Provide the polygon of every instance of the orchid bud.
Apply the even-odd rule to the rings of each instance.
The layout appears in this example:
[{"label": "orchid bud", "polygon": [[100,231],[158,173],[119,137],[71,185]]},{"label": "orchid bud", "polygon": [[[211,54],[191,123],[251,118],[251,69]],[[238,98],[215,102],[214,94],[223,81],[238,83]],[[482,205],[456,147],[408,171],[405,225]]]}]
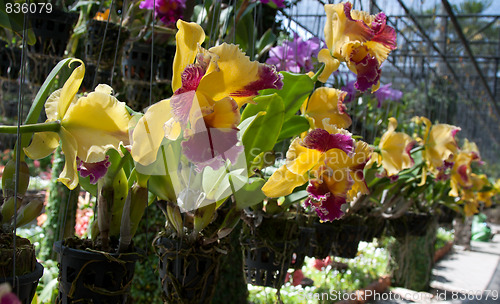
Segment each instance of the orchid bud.
[{"label": "orchid bud", "polygon": [[39,216],[42,210],[43,206],[43,201],[35,199],[31,201],[26,205],[22,208],[22,210],[18,213],[16,221],[16,226],[19,227],[29,223]]},{"label": "orchid bud", "polygon": [[[4,197],[14,196],[15,188],[15,183],[16,161],[12,159],[9,160],[4,168],[2,176],[2,188],[4,192]],[[17,196],[22,196],[26,193],[28,186],[30,177],[29,168],[25,161],[21,161],[19,169],[19,180],[17,192]]]},{"label": "orchid bud", "polygon": [[[5,223],[10,223],[15,212],[15,198],[16,197],[12,196],[6,199],[1,207],[1,212],[4,224]],[[17,199],[17,209],[18,211],[22,204],[22,199],[18,198]]]}]

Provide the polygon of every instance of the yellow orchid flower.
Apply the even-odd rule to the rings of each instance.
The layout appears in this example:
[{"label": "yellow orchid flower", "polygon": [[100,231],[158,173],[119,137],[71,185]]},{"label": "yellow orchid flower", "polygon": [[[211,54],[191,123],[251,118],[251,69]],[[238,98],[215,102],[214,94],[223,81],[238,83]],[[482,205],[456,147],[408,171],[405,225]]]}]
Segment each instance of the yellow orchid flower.
[{"label": "yellow orchid flower", "polygon": [[[352,10],[352,3],[329,4],[325,5],[325,11],[327,16],[324,31],[326,44],[330,52],[330,60],[325,54],[321,54],[320,62],[324,62],[329,69],[332,70],[338,67],[338,61],[346,62],[350,70],[358,75],[355,85],[356,89],[363,92],[373,86],[372,91],[375,91],[378,87],[381,73],[380,66],[386,59],[389,53],[396,48],[396,31],[391,27],[387,25],[387,19],[384,13],[380,13],[376,15],[369,15],[367,12]],[[324,72],[320,77],[323,81],[329,77]]]},{"label": "yellow orchid flower", "polygon": [[[172,88],[174,93],[172,97],[152,106],[139,121],[133,133],[132,155],[135,161],[143,165],[148,165],[154,162],[159,148],[164,137],[175,141],[181,134],[185,137],[182,144],[184,154],[199,167],[213,165],[215,169],[225,159],[234,159],[243,148],[237,145],[237,126],[240,120],[239,108],[257,96],[259,90],[270,88],[280,89],[283,85],[281,75],[277,73],[274,67],[250,60],[236,45],[224,44],[205,50],[200,45],[205,39],[205,33],[199,25],[178,20],[177,25],[179,30],[175,37],[177,43],[173,66]],[[148,113],[158,111],[164,114]]]},{"label": "yellow orchid flower", "polygon": [[397,125],[397,120],[392,117],[389,120],[389,126],[387,131],[382,136],[378,147],[381,152],[374,152],[372,157],[366,166],[370,166],[375,162],[383,167],[389,177],[397,175],[401,170],[413,167],[414,162],[410,154],[410,152],[415,143],[409,135],[401,132],[395,132]]},{"label": "yellow orchid flower", "polygon": [[307,189],[309,195],[305,202],[306,206],[311,206],[322,220],[331,221],[339,218],[342,214],[340,207],[359,193],[367,191],[362,171],[371,151],[366,143],[360,142],[354,143],[350,133],[335,126],[326,124],[328,117],[324,122],[327,129],[313,129],[303,139],[297,138],[293,141],[287,153],[286,163],[273,174],[261,189],[269,197],[278,197],[287,195],[293,192],[294,188],[302,185],[309,181]]},{"label": "yellow orchid flower", "polygon": [[469,152],[461,151],[456,155],[454,159],[454,163],[451,172],[451,176],[450,183],[451,189],[448,195],[455,197],[460,197],[460,191],[464,189],[470,189],[473,185],[473,181],[471,177],[472,174],[471,165],[473,161],[477,160],[477,156],[474,152]]},{"label": "yellow orchid flower", "polygon": [[113,88],[102,84],[96,87],[95,91],[83,97],[76,99],[76,94],[82,82],[85,72],[85,66],[81,60],[76,59],[71,61],[70,65],[75,62],[80,63],[65,83],[62,89],[58,90],[51,94],[45,104],[47,122],[60,121],[61,126],[58,132],[45,132],[35,133],[30,145],[24,149],[27,156],[33,159],[39,159],[50,155],[61,142],[62,150],[65,155],[65,167],[58,179],[70,189],[74,189],[79,182],[77,164],[77,158],[83,162],[95,164],[106,161],[106,152],[110,149],[115,149],[119,151],[120,144],[128,146],[128,127],[130,116],[124,104],[111,95]]},{"label": "yellow orchid flower", "polygon": [[459,149],[455,139],[456,133],[461,130],[459,127],[447,124],[438,124],[432,125],[429,119],[422,117],[416,117],[412,120],[418,123],[424,122],[425,128],[423,139],[419,139],[424,148],[422,152],[422,156],[426,163],[422,177],[421,185],[425,184],[427,174],[427,170],[434,174],[437,180],[447,179],[448,175],[444,172],[453,166],[452,159]]},{"label": "yellow orchid flower", "polygon": [[347,113],[343,101],[347,93],[333,88],[321,87],[314,91],[312,95],[305,101],[301,108],[301,112],[310,119],[311,124],[311,128],[318,128],[325,129],[326,127],[323,122],[325,118],[329,118],[329,124],[335,125],[339,128],[347,128],[351,125],[352,121],[350,117]]}]

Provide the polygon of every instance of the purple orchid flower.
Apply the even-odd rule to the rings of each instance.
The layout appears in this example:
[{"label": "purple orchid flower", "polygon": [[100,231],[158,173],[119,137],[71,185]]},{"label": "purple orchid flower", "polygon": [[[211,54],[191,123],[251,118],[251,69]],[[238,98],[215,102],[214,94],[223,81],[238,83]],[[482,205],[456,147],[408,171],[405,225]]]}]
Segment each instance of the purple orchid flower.
[{"label": "purple orchid flower", "polygon": [[183,17],[183,12],[186,6],[186,0],[145,0],[141,2],[139,7],[142,9],[155,10],[155,17],[159,18],[166,26],[174,25],[177,20]]}]

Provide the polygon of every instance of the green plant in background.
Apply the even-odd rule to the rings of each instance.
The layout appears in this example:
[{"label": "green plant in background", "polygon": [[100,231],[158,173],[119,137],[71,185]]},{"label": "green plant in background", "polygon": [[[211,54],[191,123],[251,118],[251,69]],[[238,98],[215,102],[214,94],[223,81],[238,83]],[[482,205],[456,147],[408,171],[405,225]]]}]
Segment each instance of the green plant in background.
[{"label": "green plant in background", "polygon": [[[331,294],[344,293],[349,293],[365,287],[382,276],[388,274],[388,268],[389,256],[387,251],[384,247],[380,247],[375,243],[368,243],[362,242],[359,247],[359,254],[353,259],[329,258],[324,261],[307,258],[302,270],[304,277],[308,278],[312,280],[312,286],[293,286],[290,282],[285,284],[280,291],[281,300],[285,303],[299,304],[304,303],[332,303],[335,301],[319,301],[314,298],[314,294],[323,293]],[[276,291],[268,287],[257,287],[249,285],[249,302],[256,304],[276,303]]]}]

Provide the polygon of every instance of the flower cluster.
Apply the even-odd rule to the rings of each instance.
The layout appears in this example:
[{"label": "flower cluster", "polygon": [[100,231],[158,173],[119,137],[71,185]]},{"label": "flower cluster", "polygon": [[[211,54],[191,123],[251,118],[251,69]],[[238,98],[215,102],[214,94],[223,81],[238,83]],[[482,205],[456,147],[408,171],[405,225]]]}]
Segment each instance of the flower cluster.
[{"label": "flower cluster", "polygon": [[316,37],[304,41],[301,37],[295,34],[293,41],[286,41],[281,45],[272,48],[269,52],[269,57],[266,61],[267,64],[275,65],[278,71],[287,71],[296,73],[313,71],[314,65],[313,58],[317,57],[319,51],[321,47],[321,41]]},{"label": "flower cluster", "polygon": [[155,17],[160,19],[166,26],[173,26],[177,20],[182,18],[184,10],[186,7],[186,0],[143,0],[140,4],[139,8],[143,9],[154,10],[155,14]]},{"label": "flower cluster", "polygon": [[319,54],[318,59],[326,64],[326,68],[320,80],[325,81],[331,73],[336,70],[341,62],[346,62],[350,70],[357,74],[357,80],[354,85],[357,90],[363,92],[372,87],[372,91],[378,90],[381,71],[380,66],[386,59],[390,52],[396,48],[396,33],[394,29],[387,25],[387,18],[383,12],[376,15],[369,15],[367,12],[352,10],[352,4],[348,2],[337,4],[329,4],[325,5],[325,9],[327,17],[325,27],[325,39],[328,50],[322,50]]}]

